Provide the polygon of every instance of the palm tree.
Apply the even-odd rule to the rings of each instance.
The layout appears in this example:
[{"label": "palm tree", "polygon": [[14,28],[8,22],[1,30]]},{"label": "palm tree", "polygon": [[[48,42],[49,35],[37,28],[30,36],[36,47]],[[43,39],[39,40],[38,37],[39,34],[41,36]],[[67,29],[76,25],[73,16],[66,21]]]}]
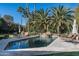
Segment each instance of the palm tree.
[{"label": "palm tree", "polygon": [[[24,8],[20,6],[17,10],[19,12],[21,12],[19,13],[23,16],[22,17],[26,18],[27,21],[28,19],[28,33],[29,31],[29,24],[30,14],[29,10],[29,6],[28,3],[26,8]],[[22,24],[22,20],[21,18],[21,22]]]},{"label": "palm tree", "polygon": [[28,21],[26,25],[28,32],[30,32],[31,27],[33,29],[34,26],[35,28],[34,24],[35,26],[35,14],[36,8],[36,4],[34,4],[34,9],[31,13],[29,9],[29,5],[28,3],[26,8],[20,7],[18,8],[18,12],[20,12],[25,19],[26,17],[27,22]]},{"label": "palm tree", "polygon": [[53,29],[54,27],[57,32],[57,33],[61,33],[60,32],[61,29],[65,30],[66,27],[67,31],[69,31],[69,33],[72,25],[72,20],[74,17],[72,13],[75,12],[71,10],[67,8],[66,8],[63,6],[58,6],[60,7],[51,8],[52,15],[53,23]]},{"label": "palm tree", "polygon": [[[42,7],[41,9],[36,11],[36,20],[38,24],[38,26],[40,28],[41,31],[43,30],[43,31],[48,31],[49,23],[50,22],[50,19],[48,17],[50,16],[48,14],[49,14],[49,10],[48,9],[44,10]],[[41,29],[42,29],[42,30]]]},{"label": "palm tree", "polygon": [[[19,7],[18,7],[17,11],[21,14],[24,10],[21,6]],[[19,35],[21,31],[21,29],[20,24],[19,26]],[[22,24],[22,18],[21,20],[21,26]],[[23,15],[23,14],[22,13],[22,15]]]}]

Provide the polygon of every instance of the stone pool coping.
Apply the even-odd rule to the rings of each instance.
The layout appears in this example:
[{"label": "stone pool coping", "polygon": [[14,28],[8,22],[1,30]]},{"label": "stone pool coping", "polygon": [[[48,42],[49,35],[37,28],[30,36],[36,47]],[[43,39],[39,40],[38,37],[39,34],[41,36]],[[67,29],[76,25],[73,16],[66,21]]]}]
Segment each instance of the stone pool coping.
[{"label": "stone pool coping", "polygon": [[20,37],[16,38],[9,39],[11,38],[7,39],[4,39],[0,40],[0,51],[4,50],[8,43],[14,41],[23,40],[27,40],[32,38],[39,37],[39,35],[35,35],[31,36],[23,37],[18,38]]}]

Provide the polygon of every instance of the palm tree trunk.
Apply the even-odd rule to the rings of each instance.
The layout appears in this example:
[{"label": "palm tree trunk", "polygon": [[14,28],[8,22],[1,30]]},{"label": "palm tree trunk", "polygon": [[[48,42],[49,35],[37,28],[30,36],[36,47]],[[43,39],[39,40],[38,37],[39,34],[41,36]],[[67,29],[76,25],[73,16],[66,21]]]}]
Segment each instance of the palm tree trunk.
[{"label": "palm tree trunk", "polygon": [[[32,20],[35,20],[35,17],[36,13],[35,15],[36,11],[36,4],[34,2],[34,13],[33,17],[34,19]],[[36,34],[36,31],[35,32]]]},{"label": "palm tree trunk", "polygon": [[48,33],[48,28],[49,26],[47,24],[47,30],[46,30]]},{"label": "palm tree trunk", "polygon": [[29,32],[29,21],[28,23],[28,34]]},{"label": "palm tree trunk", "polygon": [[57,29],[57,33],[60,34],[60,31],[61,21],[59,21]]},{"label": "palm tree trunk", "polygon": [[[22,24],[22,16],[21,18],[21,26]],[[22,30],[20,27],[20,32]]]},{"label": "palm tree trunk", "polygon": [[47,29],[46,31],[47,27],[44,23],[44,30],[46,33]]},{"label": "palm tree trunk", "polygon": [[59,26],[58,25],[57,30],[58,35],[60,32],[59,27],[61,26]]},{"label": "palm tree trunk", "polygon": [[29,4],[27,4],[27,8],[28,8],[27,12],[28,18],[28,34],[29,32]]}]

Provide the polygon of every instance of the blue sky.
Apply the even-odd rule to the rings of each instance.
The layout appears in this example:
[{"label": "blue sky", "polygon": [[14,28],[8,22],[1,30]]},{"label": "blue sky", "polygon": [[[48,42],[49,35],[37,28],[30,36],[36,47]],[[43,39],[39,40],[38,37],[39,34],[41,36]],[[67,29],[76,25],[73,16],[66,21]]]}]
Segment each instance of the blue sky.
[{"label": "blue sky", "polygon": [[[21,23],[21,19],[23,19],[23,20],[22,24],[25,25],[25,19],[20,16],[22,15],[18,13],[17,10],[18,7],[21,6],[25,8],[27,4],[25,3],[0,3],[0,14],[1,16],[6,15],[10,15],[14,17],[14,21],[15,23],[19,23],[20,24]],[[79,4],[75,3],[37,3],[36,5],[36,9],[45,8],[43,9],[54,7],[56,7],[60,5],[64,5],[64,6],[72,9],[76,8]],[[32,3],[29,4],[30,8],[30,11],[32,11],[34,7],[34,4]]]}]

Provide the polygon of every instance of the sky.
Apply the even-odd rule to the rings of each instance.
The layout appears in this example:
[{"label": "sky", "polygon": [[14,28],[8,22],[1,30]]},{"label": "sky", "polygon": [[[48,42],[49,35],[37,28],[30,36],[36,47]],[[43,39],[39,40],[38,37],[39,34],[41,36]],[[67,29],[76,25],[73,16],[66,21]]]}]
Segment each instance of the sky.
[{"label": "sky", "polygon": [[[21,24],[21,19],[23,19],[22,24],[22,25],[25,25],[26,21],[27,22],[22,16],[21,18],[21,14],[18,12],[17,11],[18,7],[21,6],[24,8],[27,6],[27,3],[0,3],[0,14],[1,16],[5,15],[9,15],[13,16],[15,24],[16,23],[17,23]],[[79,7],[79,4],[75,3],[37,3],[36,5],[36,9],[40,10],[38,9],[43,8],[44,8],[45,11],[46,8],[57,7],[60,5],[65,5],[63,6],[68,8],[75,9],[78,5]],[[33,3],[29,3],[29,5],[30,11],[34,10],[34,4]]]}]

